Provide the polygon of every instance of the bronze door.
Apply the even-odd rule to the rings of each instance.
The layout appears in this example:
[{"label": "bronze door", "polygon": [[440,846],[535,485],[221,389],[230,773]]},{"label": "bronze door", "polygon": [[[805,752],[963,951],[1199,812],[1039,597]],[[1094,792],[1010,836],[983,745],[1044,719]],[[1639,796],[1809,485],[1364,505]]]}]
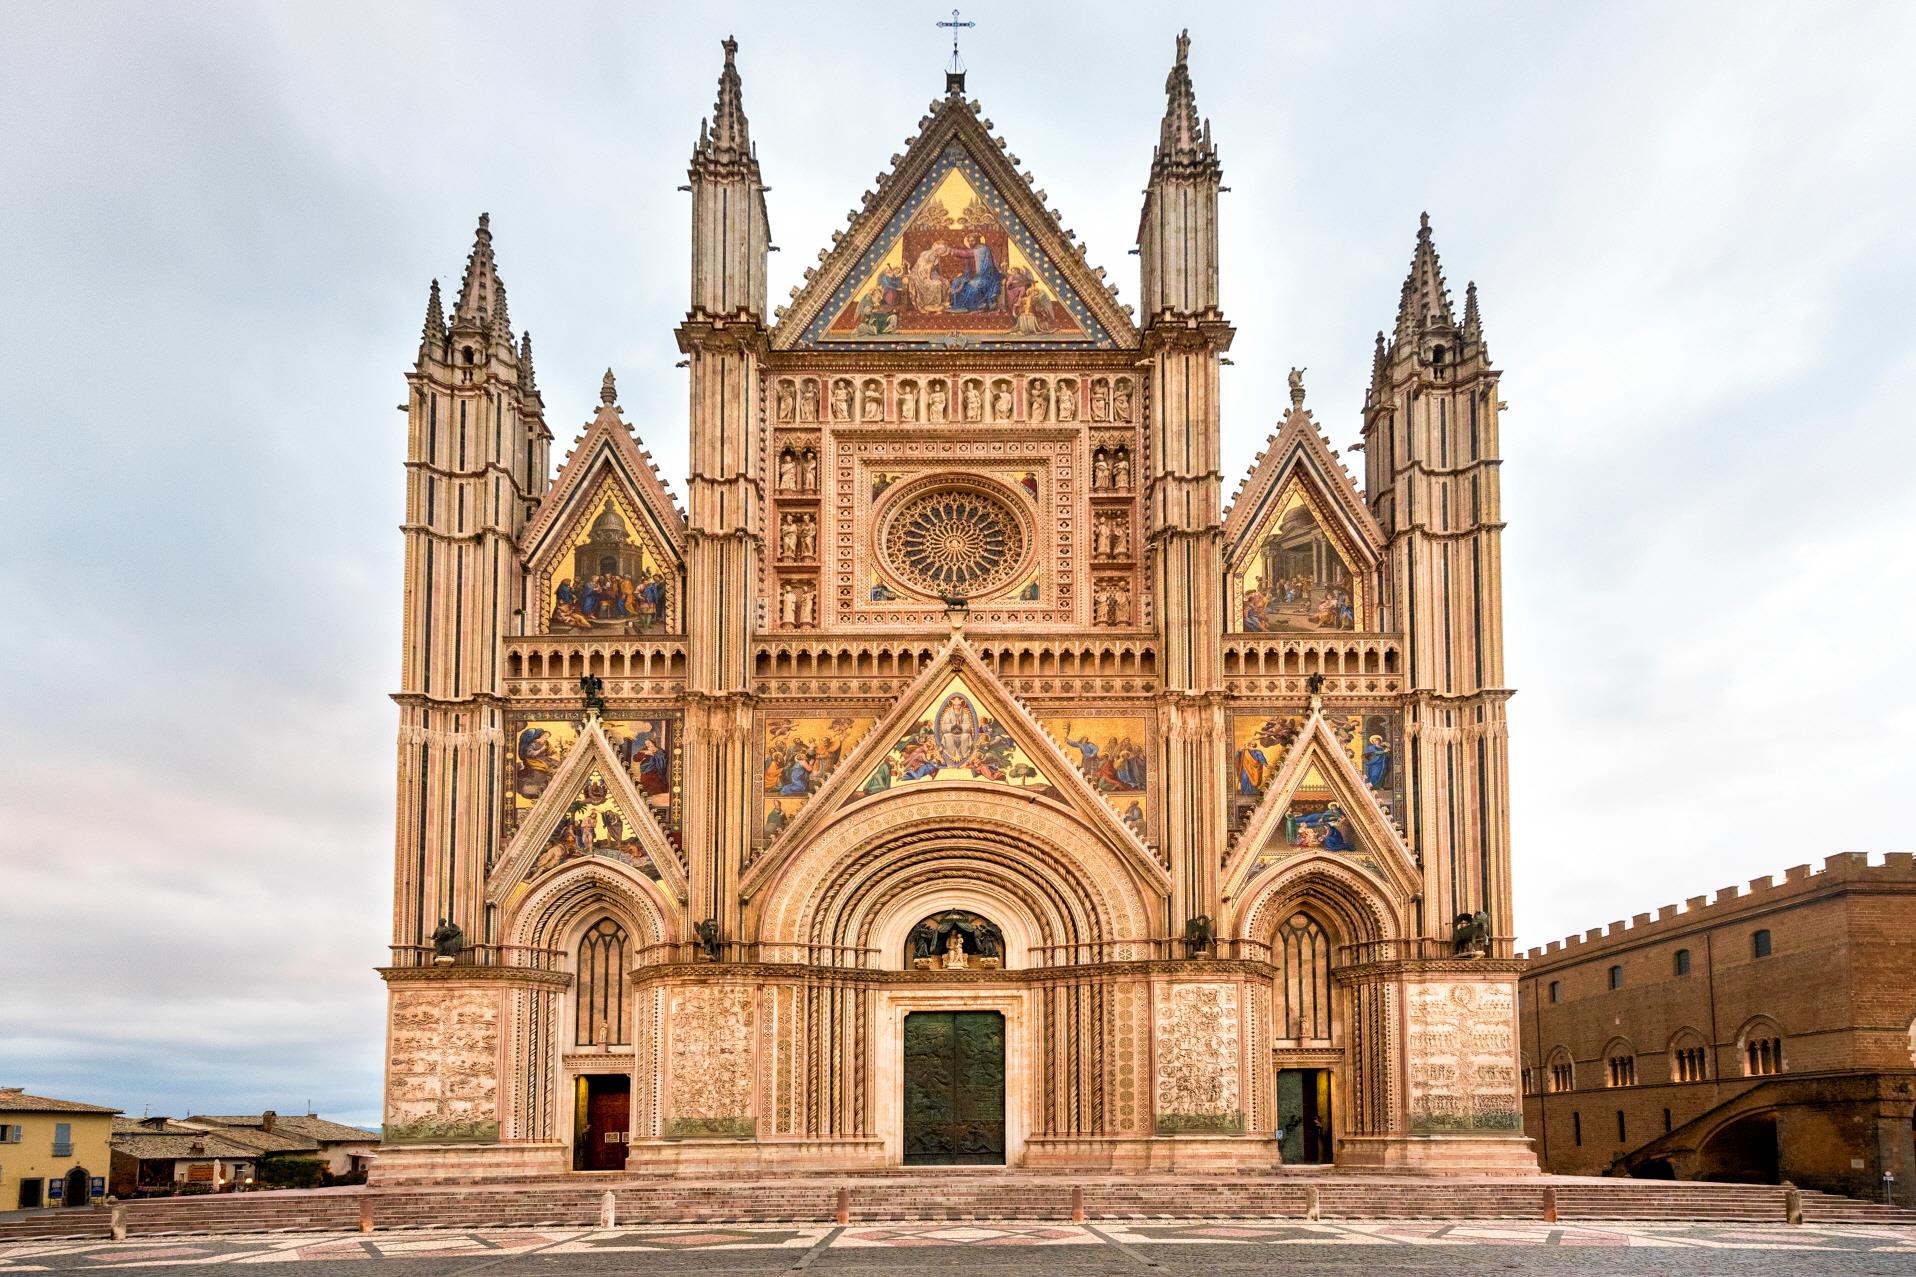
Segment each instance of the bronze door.
[{"label": "bronze door", "polygon": [[906,1165],[1005,1164],[1005,1093],[1004,1018],[999,1012],[910,1012],[904,1024],[904,1067],[903,1160]]}]

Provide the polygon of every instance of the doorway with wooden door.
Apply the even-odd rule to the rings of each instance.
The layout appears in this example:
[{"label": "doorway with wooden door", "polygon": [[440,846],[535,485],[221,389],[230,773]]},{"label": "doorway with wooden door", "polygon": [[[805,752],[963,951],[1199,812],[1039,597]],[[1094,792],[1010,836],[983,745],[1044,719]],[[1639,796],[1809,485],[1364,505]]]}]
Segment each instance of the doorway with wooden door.
[{"label": "doorway with wooden door", "polygon": [[1276,1107],[1281,1156],[1283,1165],[1325,1164],[1333,1161],[1331,1109],[1331,1070],[1324,1068],[1279,1068],[1276,1080]]},{"label": "doorway with wooden door", "polygon": [[626,1168],[631,1107],[631,1077],[626,1074],[585,1074],[575,1080],[575,1130],[573,1169],[581,1171],[617,1171]]}]

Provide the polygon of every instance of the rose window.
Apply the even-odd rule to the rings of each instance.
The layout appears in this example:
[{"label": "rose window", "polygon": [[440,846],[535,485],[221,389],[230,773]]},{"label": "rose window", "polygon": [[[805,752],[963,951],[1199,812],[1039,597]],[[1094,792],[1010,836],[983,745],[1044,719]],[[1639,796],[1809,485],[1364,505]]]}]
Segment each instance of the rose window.
[{"label": "rose window", "polygon": [[1026,537],[1020,522],[1007,506],[990,495],[972,489],[946,488],[909,499],[886,520],[881,544],[886,566],[911,586],[934,595],[984,596],[1011,584],[1025,557]]}]

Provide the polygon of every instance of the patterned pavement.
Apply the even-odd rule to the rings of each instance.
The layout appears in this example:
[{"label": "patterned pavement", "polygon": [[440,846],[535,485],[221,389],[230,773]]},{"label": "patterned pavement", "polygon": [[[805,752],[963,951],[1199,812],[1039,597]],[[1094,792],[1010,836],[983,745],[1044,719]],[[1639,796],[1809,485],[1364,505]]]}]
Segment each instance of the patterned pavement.
[{"label": "patterned pavement", "polygon": [[[396,1264],[396,1272],[440,1274],[585,1271],[747,1273],[801,1271],[915,1272],[933,1269],[1006,1272],[1249,1272],[1279,1260],[1270,1247],[1310,1247],[1314,1267],[1449,1271],[1464,1260],[1439,1254],[1450,1247],[1513,1247],[1492,1265],[1479,1258],[1468,1266],[1596,1273],[1916,1273],[1916,1228],[1867,1225],[1774,1226],[1653,1223],[1551,1224],[1521,1222],[1129,1220],[1076,1224],[1049,1222],[856,1223],[849,1225],[640,1225],[609,1229],[564,1228],[394,1231],[368,1234],[295,1234],[0,1244],[0,1274],[319,1263],[356,1268],[363,1262]],[[890,1264],[879,1251],[913,1250]],[[1043,1248],[1021,1262],[1014,1248]],[[1664,1251],[1629,1262],[1626,1252]],[[981,1247],[999,1252],[991,1260],[974,1254]],[[1398,1252],[1385,1262],[1378,1249]]]}]

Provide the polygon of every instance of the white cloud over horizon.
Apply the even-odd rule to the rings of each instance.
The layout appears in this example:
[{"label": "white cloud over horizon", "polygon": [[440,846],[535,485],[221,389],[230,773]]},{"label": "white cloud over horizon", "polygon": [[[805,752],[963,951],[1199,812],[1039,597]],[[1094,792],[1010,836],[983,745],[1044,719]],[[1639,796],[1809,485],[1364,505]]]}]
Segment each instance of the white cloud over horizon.
[{"label": "white cloud over horizon", "polygon": [[[314,1106],[344,1120],[377,1121],[390,890],[404,387],[431,276],[456,287],[476,213],[488,209],[515,320],[530,329],[560,455],[614,366],[628,419],[682,491],[686,389],[672,337],[687,291],[685,160],[714,93],[721,37],[734,32],[774,227],[773,298],[781,300],[942,89],[944,5],[726,6],[715,16],[610,4],[533,8],[477,1],[458,5],[13,4],[0,54],[0,418],[13,471],[0,584],[11,603],[0,680],[15,719],[0,783],[0,1082],[168,1113]],[[1428,209],[1453,292],[1475,278],[1503,387],[1506,589],[1519,941],[1533,945],[1842,850],[1911,850],[1901,776],[1915,753],[1916,504],[1902,482],[1916,456],[1916,174],[1916,11],[1907,6],[1398,4],[1302,13],[1265,5],[1020,5],[990,0],[964,43],[972,94],[1130,302],[1137,297],[1130,249],[1177,25],[1191,28],[1194,83],[1226,164],[1223,305],[1239,330],[1226,383],[1227,491],[1282,413],[1285,369],[1307,365],[1313,412],[1339,448],[1356,439],[1373,331],[1390,323],[1420,212]]]}]

